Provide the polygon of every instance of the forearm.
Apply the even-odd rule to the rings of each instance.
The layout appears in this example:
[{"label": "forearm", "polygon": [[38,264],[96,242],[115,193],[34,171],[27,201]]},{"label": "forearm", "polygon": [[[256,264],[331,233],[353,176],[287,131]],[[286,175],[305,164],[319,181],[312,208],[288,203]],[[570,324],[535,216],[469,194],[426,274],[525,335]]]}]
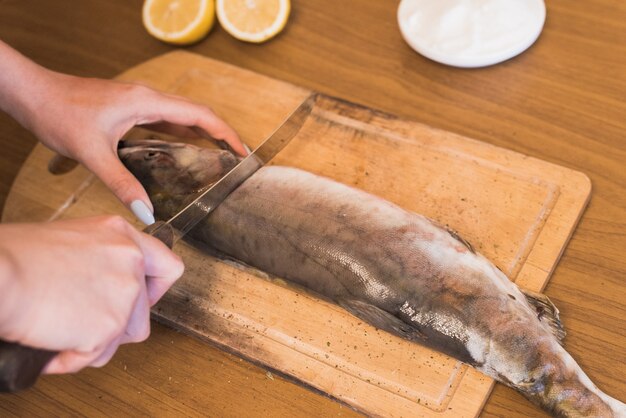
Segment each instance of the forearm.
[{"label": "forearm", "polygon": [[[18,284],[18,273],[16,265],[9,251],[3,245],[0,241],[0,339],[13,340],[12,335],[11,326],[15,319],[15,314],[18,304],[19,297],[18,292],[19,288]],[[0,237],[1,239],[3,226],[0,226]]]},{"label": "forearm", "polygon": [[6,112],[27,128],[31,129],[29,121],[31,116],[45,101],[43,96],[45,89],[46,79],[51,72],[30,60],[0,40],[0,109]]}]

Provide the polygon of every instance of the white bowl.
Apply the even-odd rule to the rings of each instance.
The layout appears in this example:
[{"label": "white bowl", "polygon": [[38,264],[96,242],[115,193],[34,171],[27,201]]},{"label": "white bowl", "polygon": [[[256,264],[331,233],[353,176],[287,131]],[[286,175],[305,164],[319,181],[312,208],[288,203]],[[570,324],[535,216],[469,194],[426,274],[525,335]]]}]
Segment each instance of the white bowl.
[{"label": "white bowl", "polygon": [[546,16],[546,8],[543,0],[402,0],[398,8],[397,18],[401,32],[406,42],[417,52],[430,59],[448,65],[467,68],[489,66],[509,59],[528,49],[538,38],[543,28]]}]

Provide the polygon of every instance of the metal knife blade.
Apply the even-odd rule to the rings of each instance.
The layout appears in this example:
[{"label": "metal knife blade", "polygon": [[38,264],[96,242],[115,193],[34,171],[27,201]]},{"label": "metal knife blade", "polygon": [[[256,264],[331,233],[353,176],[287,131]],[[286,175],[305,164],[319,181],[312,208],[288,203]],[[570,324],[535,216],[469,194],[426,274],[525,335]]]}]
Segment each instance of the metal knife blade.
[{"label": "metal knife blade", "polygon": [[[171,246],[180,239],[221,203],[225,198],[248,178],[269,161],[290,142],[292,138],[296,136],[311,112],[318,94],[312,94],[303,101],[267,139],[230,171],[193,201],[166,222],[160,224],[154,228],[149,228],[144,231],[160,238],[169,235],[167,244]],[[169,230],[165,235],[164,230]]]}]

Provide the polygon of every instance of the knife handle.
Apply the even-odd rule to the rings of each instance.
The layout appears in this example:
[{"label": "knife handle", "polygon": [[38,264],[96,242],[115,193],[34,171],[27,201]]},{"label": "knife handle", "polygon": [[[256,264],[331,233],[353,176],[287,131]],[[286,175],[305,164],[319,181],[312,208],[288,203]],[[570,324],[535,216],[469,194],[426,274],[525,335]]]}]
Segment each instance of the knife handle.
[{"label": "knife handle", "polygon": [[[41,372],[51,359],[56,356],[59,352],[25,346],[15,342],[8,342],[0,339],[0,393],[5,392],[14,392],[25,389],[34,385]],[[153,236],[161,241],[171,249],[174,241],[174,230],[166,223],[159,221],[145,228],[143,232]]]},{"label": "knife handle", "polygon": [[13,392],[28,388],[34,384],[44,368],[51,359],[58,354],[58,352],[24,346],[18,343],[12,342],[7,342],[0,339],[0,392]]}]

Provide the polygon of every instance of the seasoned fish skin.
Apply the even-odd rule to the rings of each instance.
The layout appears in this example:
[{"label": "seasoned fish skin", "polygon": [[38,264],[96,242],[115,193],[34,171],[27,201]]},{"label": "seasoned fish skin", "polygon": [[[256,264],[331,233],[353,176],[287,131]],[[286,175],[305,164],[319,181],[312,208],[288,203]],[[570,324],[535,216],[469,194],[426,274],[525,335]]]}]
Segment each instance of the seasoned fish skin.
[{"label": "seasoned fish skin", "polygon": [[[306,287],[334,301],[352,313],[377,327],[448,354],[475,367],[495,379],[512,387],[554,415],[572,417],[626,417],[626,406],[603,393],[594,385],[560,344],[563,333],[558,320],[558,312],[545,296],[523,292],[498,269],[456,234],[422,216],[407,211],[387,201],[330,180],[293,168],[273,166],[262,168],[237,189],[193,231],[194,236],[217,250],[258,268]],[[155,146],[143,143],[119,150],[122,160],[146,187],[154,204],[157,217],[167,218],[203,184],[229,170],[226,156],[196,150],[196,157],[192,158],[194,147],[160,145],[156,163],[146,163],[146,149],[155,150]]]}]

